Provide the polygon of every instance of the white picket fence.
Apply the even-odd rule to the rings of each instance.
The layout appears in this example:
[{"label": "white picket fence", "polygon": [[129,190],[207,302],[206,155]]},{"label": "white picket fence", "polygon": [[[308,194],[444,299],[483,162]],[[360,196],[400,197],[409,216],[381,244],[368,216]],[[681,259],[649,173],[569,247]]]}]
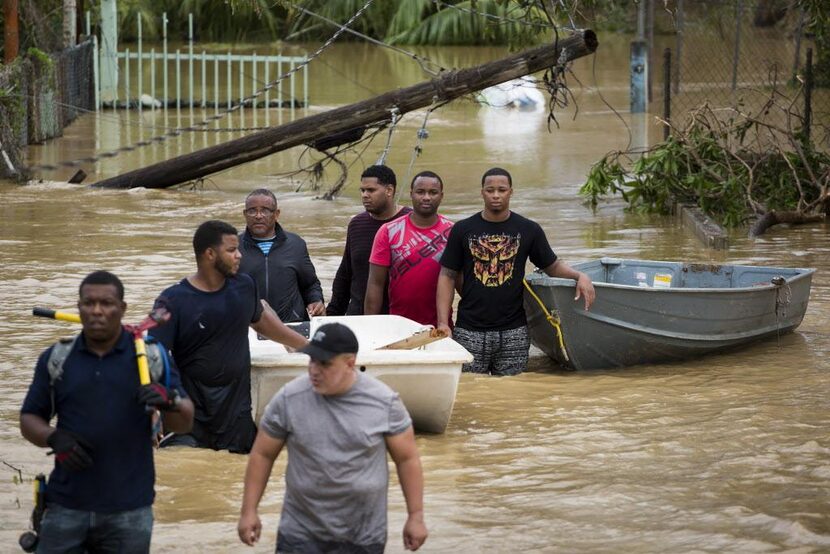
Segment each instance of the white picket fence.
[{"label": "white picket fence", "polygon": [[[204,51],[194,52],[193,15],[189,14],[189,30],[186,50],[177,49],[171,52],[168,48],[166,12],[162,17],[162,50],[158,53],[154,47],[145,52],[143,45],[141,18],[137,18],[137,36],[136,49],[117,49],[118,71],[118,84],[114,101],[107,106],[127,109],[212,108],[216,113],[242,103],[244,107],[289,108],[292,112],[298,107],[308,107],[308,71],[307,58],[303,56],[259,55],[255,53],[248,55],[235,54],[230,51],[222,54],[209,54]],[[253,100],[244,100],[284,73],[290,74],[270,90],[264,92]],[[97,109],[102,108],[98,67],[99,55],[96,51],[95,84]],[[86,12],[87,35],[91,30],[90,13]]]}]

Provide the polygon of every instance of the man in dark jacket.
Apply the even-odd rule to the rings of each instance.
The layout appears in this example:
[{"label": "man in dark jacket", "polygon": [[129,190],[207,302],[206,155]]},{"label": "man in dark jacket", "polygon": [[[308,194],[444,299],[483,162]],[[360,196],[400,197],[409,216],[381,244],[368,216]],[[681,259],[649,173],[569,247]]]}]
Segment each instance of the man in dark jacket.
[{"label": "man in dark jacket", "polygon": [[256,189],[247,196],[243,213],[246,220],[246,230],[240,234],[239,240],[242,257],[239,272],[249,274],[256,283],[260,297],[267,300],[283,322],[308,321],[310,316],[325,315],[322,290],[304,240],[294,233],[286,232],[278,222],[280,212],[275,195],[269,189]]}]

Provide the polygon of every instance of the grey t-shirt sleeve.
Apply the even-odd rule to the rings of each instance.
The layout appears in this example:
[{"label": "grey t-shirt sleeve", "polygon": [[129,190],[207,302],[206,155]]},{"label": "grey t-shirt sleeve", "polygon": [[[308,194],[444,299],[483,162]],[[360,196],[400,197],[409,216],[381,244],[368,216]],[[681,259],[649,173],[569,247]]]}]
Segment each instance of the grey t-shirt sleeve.
[{"label": "grey t-shirt sleeve", "polygon": [[387,435],[396,435],[402,433],[412,425],[411,419],[398,394],[395,393],[390,403],[389,410],[389,423]]},{"label": "grey t-shirt sleeve", "polygon": [[286,407],[286,398],[285,389],[283,386],[278,392],[270,401],[265,410],[260,421],[260,428],[273,438],[284,439],[288,436],[289,432],[288,419]]}]

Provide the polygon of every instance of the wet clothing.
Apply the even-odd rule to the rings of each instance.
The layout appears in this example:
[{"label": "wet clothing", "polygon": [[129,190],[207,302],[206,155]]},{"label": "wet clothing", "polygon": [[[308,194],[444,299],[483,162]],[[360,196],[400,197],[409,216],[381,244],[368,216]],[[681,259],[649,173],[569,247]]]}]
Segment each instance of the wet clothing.
[{"label": "wet clothing", "polygon": [[528,259],[538,268],[546,268],[555,262],[557,258],[550,246],[543,230],[538,224],[512,211],[507,220],[500,222],[488,222],[479,213],[458,222],[452,227],[441,262],[442,267],[463,272],[463,282],[456,323],[457,327],[478,331],[500,331],[526,326],[526,317],[523,304],[525,266]]},{"label": "wet clothing", "polygon": [[299,540],[281,533],[278,536],[276,550],[277,554],[384,554],[385,550],[385,543],[381,543],[368,545],[358,545],[353,543],[337,541]]},{"label": "wet clothing", "polygon": [[389,283],[388,287],[389,313],[403,316],[423,324],[437,326],[436,293],[437,283],[440,270],[440,261],[453,223],[440,214],[435,224],[427,228],[421,228],[412,223],[410,216],[406,215],[381,226],[375,237],[371,254],[369,259],[370,263],[388,268]]},{"label": "wet clothing", "polygon": [[251,414],[250,352],[248,341],[248,327],[259,320],[263,311],[256,287],[250,276],[241,273],[228,279],[219,291],[209,292],[198,290],[186,279],[162,292],[155,304],[166,306],[172,318],[164,325],[152,330],[151,334],[169,348],[180,370],[183,384],[195,407],[193,428],[189,436],[176,437],[173,441],[164,441],[163,446],[183,444],[242,453],[247,453],[252,446],[256,431]]},{"label": "wet clothing", "polygon": [[523,372],[527,367],[530,342],[527,326],[523,326],[513,329],[494,331],[475,331],[456,327],[453,332],[453,339],[474,356],[474,362],[463,364],[462,371],[467,372],[501,376],[516,375]]},{"label": "wet clothing", "polygon": [[54,505],[47,508],[42,520],[37,549],[37,554],[58,554],[92,552],[99,554],[145,554],[150,552],[151,539],[153,524],[153,512],[151,506],[111,514],[69,509],[58,505]]},{"label": "wet clothing", "polygon": [[[383,224],[398,218],[413,211],[410,207],[404,207],[391,218],[386,220],[378,220],[374,218],[367,212],[360,213],[352,218],[348,225],[344,252],[333,282],[331,298],[326,310],[326,315],[362,315],[369,271],[369,259],[375,235]],[[385,286],[383,296],[382,314],[388,313],[388,291]]]},{"label": "wet clothing", "polygon": [[348,391],[339,395],[325,396],[314,392],[308,375],[301,376],[286,384],[270,401],[260,422],[260,430],[273,437],[284,440],[289,453],[285,477],[286,488],[279,528],[279,536],[290,542],[311,544],[329,542],[343,544],[344,552],[348,543],[364,547],[385,544],[387,535],[387,506],[388,472],[385,437],[402,433],[411,426],[411,420],[398,395],[383,383],[363,373],[357,373],[357,379]]},{"label": "wet clothing", "polygon": [[[70,471],[57,461],[48,481],[46,503],[71,509],[111,514],[150,506],[153,502],[155,473],[153,463],[151,419],[137,399],[140,385],[132,336],[123,330],[112,350],[101,357],[87,348],[83,333],[79,336],[65,360],[61,377],[51,384],[47,364],[52,346],[41,354],[36,365],[33,379],[21,409],[21,414],[33,414],[49,422],[52,416],[51,395],[54,391],[57,428],[74,433],[91,443],[93,466],[80,471]],[[170,385],[185,397],[175,365],[170,366]]]},{"label": "wet clothing", "polygon": [[307,321],[309,318],[306,307],[311,303],[323,301],[322,289],[309,255],[305,241],[297,235],[286,231],[277,222],[275,237],[267,241],[262,241],[253,237],[247,229],[239,237],[239,246],[242,256],[239,272],[249,274],[255,281],[260,297],[266,299],[283,322]]}]

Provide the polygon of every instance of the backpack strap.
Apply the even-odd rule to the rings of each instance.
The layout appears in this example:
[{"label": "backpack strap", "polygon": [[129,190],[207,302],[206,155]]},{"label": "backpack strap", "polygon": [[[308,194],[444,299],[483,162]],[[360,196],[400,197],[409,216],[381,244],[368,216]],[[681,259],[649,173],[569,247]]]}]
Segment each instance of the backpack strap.
[{"label": "backpack strap", "polygon": [[145,340],[145,346],[146,354],[152,382],[161,382],[162,378],[165,378],[165,386],[169,386],[169,371],[167,371],[167,354],[162,344],[148,336]]},{"label": "backpack strap", "polygon": [[66,360],[76,344],[79,334],[74,337],[61,339],[54,344],[47,360],[47,369],[49,376],[49,381],[51,408],[50,420],[56,415],[55,391],[54,383],[62,377]]},{"label": "backpack strap", "polygon": [[[61,339],[54,344],[47,360],[47,369],[49,376],[49,381],[51,408],[50,419],[56,415],[55,382],[62,377],[66,360],[77,342],[79,335]],[[152,381],[160,382],[165,378],[165,386],[169,386],[170,379],[167,355],[163,345],[149,336],[145,342],[147,359]]]}]

